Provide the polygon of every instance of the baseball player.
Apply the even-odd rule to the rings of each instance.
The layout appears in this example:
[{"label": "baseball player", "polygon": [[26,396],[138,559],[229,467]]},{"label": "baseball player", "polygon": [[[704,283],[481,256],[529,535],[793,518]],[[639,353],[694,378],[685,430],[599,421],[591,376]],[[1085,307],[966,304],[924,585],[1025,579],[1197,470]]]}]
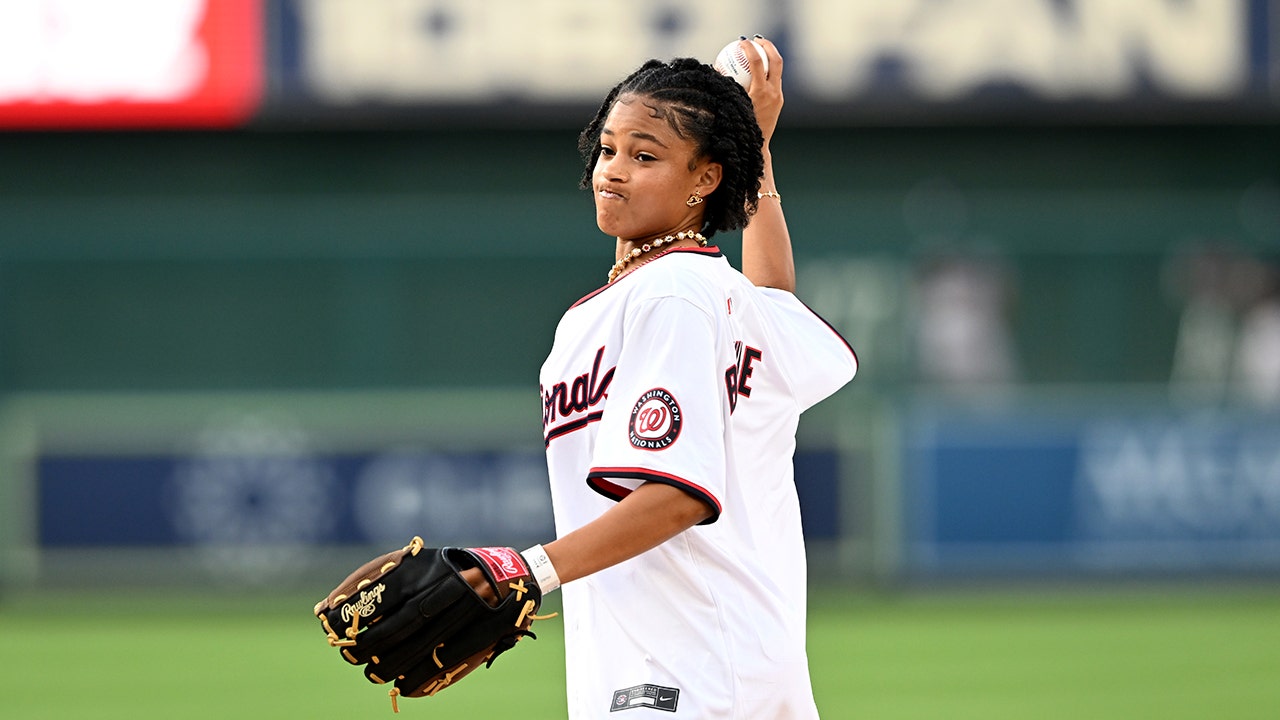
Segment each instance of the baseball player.
[{"label": "baseball player", "polygon": [[[394,709],[399,697],[432,696],[511,649],[530,632],[544,595],[564,585],[569,712],[574,720],[620,711],[657,711],[699,719],[817,718],[805,655],[805,557],[791,463],[799,414],[852,379],[858,363],[848,343],[795,297],[790,241],[772,171],[769,145],[781,107],[781,59],[772,43],[756,36],[769,57],[770,72],[752,50],[750,92],[696,60],[650,61],[614,88],[579,140],[587,165],[582,185],[594,191],[597,225],[618,243],[607,284],[566,311],[541,374],[544,431],[558,539],[520,553],[512,548],[428,548],[420,537],[357,568],[312,609],[329,644],[374,683],[387,685]],[[743,228],[743,274],[734,270],[708,239],[718,231]]]},{"label": "baseball player", "polygon": [[[587,165],[582,184],[594,192],[597,225],[618,243],[608,282],[565,312],[540,375],[545,440],[558,539],[523,552],[544,593],[563,585],[569,715],[576,720],[615,711],[661,711],[688,718],[817,718],[805,653],[805,556],[791,463],[799,414],[848,382],[856,372],[857,358],[842,337],[790,293],[795,284],[789,241],[768,149],[781,105],[781,58],[772,43],[758,39],[769,55],[769,75],[753,51],[751,94],[702,63],[688,59],[647,63],[613,89],[579,140]],[[708,240],[717,231],[744,228],[743,275]]]}]

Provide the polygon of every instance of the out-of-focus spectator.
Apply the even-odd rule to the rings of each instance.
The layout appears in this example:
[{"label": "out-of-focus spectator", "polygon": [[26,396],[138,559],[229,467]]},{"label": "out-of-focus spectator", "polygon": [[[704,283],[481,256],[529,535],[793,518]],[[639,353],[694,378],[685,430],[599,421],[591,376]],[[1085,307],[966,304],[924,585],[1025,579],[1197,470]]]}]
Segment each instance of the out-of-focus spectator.
[{"label": "out-of-focus spectator", "polygon": [[1020,375],[1018,358],[1010,329],[1009,310],[1013,295],[1010,271],[998,258],[972,254],[947,254],[925,259],[919,267],[915,286],[917,311],[916,340],[917,365],[921,380],[956,391],[998,389],[1016,382]]},{"label": "out-of-focus spectator", "polygon": [[1225,244],[1211,244],[1171,256],[1168,266],[1170,285],[1177,302],[1182,305],[1170,379],[1172,393],[1177,399],[1200,402],[1222,402],[1233,400],[1268,406],[1280,406],[1280,266]]},{"label": "out-of-focus spectator", "polygon": [[1280,407],[1280,269],[1273,265],[1268,268],[1267,279],[1267,291],[1243,313],[1241,321],[1234,365],[1236,393],[1243,401],[1273,407]]}]

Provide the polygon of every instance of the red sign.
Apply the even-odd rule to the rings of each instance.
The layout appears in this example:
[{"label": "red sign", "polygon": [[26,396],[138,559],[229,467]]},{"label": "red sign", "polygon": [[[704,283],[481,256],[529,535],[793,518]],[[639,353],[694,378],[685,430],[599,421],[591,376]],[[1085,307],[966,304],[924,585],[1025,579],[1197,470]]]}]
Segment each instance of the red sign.
[{"label": "red sign", "polygon": [[230,127],[245,123],[260,105],[264,81],[262,0],[30,0],[0,4],[0,129]]}]

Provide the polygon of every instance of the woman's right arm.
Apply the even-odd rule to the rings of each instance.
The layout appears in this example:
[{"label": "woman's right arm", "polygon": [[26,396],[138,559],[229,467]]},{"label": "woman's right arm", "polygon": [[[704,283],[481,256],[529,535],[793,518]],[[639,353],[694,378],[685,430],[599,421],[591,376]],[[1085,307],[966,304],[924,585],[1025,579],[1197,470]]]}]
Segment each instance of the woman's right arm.
[{"label": "woman's right arm", "polygon": [[794,292],[796,287],[796,277],[791,242],[774,175],[771,151],[771,140],[777,125],[783,102],[781,83],[783,60],[773,43],[763,38],[757,38],[756,42],[765,49],[770,71],[765,75],[762,61],[753,50],[745,52],[751,65],[752,81],[748,93],[751,98],[764,140],[763,145],[764,167],[758,209],[743,232],[743,247],[742,254],[743,274],[755,285],[776,288]]}]

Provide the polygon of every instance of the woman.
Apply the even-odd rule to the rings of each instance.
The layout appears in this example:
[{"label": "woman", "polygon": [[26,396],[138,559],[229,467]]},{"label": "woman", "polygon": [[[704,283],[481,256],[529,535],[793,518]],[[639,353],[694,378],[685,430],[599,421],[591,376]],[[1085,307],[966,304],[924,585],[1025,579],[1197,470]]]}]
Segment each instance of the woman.
[{"label": "woman", "polygon": [[[558,540],[524,552],[546,592],[564,583],[569,717],[593,719],[609,708],[653,707],[691,718],[816,718],[804,649],[805,559],[791,464],[798,414],[844,385],[856,372],[856,357],[838,334],[795,299],[789,235],[774,182],[769,145],[782,104],[781,58],[772,42],[756,39],[768,55],[770,73],[749,47],[753,80],[749,92],[693,59],[647,63],[612,90],[579,141],[588,165],[582,183],[594,192],[597,226],[616,240],[615,260],[605,285],[566,311],[541,374],[545,435]],[[707,241],[718,232],[743,228],[743,276]]]}]

